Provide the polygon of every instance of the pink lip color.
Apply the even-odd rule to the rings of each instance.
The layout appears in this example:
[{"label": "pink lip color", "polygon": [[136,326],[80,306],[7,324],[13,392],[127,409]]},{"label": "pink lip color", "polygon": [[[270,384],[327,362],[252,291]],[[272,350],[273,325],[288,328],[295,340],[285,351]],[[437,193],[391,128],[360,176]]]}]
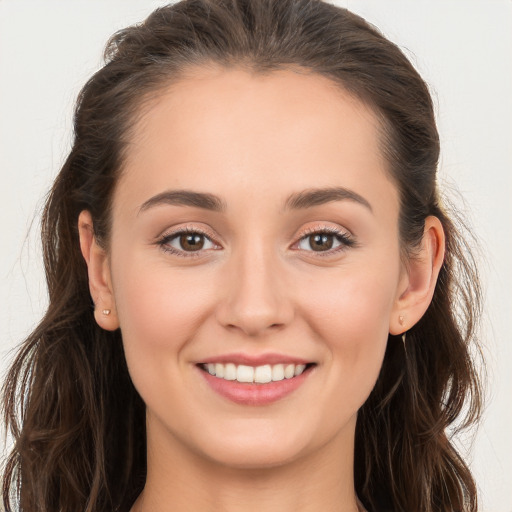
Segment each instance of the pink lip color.
[{"label": "pink lip color", "polygon": [[[220,395],[238,404],[244,405],[261,406],[270,404],[279,400],[290,394],[305,382],[311,372],[312,368],[307,368],[301,375],[288,379],[262,384],[240,383],[235,380],[231,381],[213,376],[199,367],[197,369],[212,389]],[[226,361],[225,357],[222,361]]]}]

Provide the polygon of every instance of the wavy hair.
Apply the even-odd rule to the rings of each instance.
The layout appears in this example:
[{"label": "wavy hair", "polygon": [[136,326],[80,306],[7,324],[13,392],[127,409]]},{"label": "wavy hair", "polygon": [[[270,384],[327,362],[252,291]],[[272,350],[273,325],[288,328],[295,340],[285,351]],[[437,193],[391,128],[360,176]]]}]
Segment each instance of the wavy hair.
[{"label": "wavy hair", "polygon": [[420,242],[426,217],[433,214],[441,220],[446,236],[446,253],[431,305],[422,319],[409,332],[406,353],[399,337],[390,336],[381,372],[372,393],[357,414],[354,473],[357,494],[368,510],[392,510],[396,512],[477,512],[476,486],[470,471],[447,434],[456,427],[467,427],[478,419],[481,408],[481,386],[474,362],[475,330],[480,310],[480,291],[475,263],[455,216],[449,216],[440,201],[436,180],[439,152],[439,140],[429,88],[399,48],[361,17],[320,0],[185,0],[155,10],[144,22],[117,32],[106,45],[104,66],[90,78],[79,94],[74,117],[74,144],[48,196],[42,220],[42,240],[50,304],[43,319],[21,347],[5,381],[2,401],[6,424],[14,437],[14,446],[6,462],[3,478],[3,499],[6,511],[39,512],[90,512],[127,511],[144,486],[146,474],[145,406],[128,375],[120,332],[105,332],[95,323],[85,263],[80,252],[76,220],[81,210],[91,211],[96,239],[108,245],[113,191],[122,168],[130,130],[146,99],[178,80],[192,66],[218,65],[242,67],[258,74],[280,69],[299,69],[325,76],[369,106],[380,119],[382,150],[400,194],[400,238],[405,258],[411,257]]}]

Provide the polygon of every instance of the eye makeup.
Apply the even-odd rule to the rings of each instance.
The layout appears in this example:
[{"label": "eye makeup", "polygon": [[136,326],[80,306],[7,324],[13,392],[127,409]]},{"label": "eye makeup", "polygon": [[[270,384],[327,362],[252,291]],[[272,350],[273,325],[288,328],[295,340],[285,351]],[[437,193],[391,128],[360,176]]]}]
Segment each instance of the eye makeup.
[{"label": "eye makeup", "polygon": [[[348,248],[356,246],[356,242],[353,235],[344,230],[329,226],[321,225],[308,228],[302,232],[301,236],[291,247],[292,249],[312,253],[321,257],[326,257],[336,255]],[[187,226],[162,235],[156,243],[163,251],[184,258],[204,256],[204,251],[221,250],[222,246],[215,241],[212,235],[197,227]]]}]

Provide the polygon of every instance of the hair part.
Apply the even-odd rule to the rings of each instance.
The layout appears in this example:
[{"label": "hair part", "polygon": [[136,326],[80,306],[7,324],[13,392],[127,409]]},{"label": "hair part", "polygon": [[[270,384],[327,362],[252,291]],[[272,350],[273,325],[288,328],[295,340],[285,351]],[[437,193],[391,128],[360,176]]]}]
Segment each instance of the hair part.
[{"label": "hair part", "polygon": [[421,241],[426,216],[435,215],[441,220],[446,235],[446,255],[430,307],[419,323],[409,330],[406,354],[399,338],[390,335],[381,373],[372,393],[358,414],[355,451],[355,481],[357,494],[368,510],[477,512],[476,487],[469,469],[458,453],[446,431],[458,421],[466,427],[478,420],[481,407],[481,387],[471,354],[480,307],[480,292],[475,264],[458,228],[440,203],[436,180],[439,151],[439,140],[429,89],[399,48],[356,14],[319,0],[186,0],[156,10],[142,23],[117,32],[106,45],[105,64],[84,86],[76,103],[73,146],[48,197],[43,216],[42,238],[50,304],[44,318],[20,349],[5,381],[3,399],[4,416],[15,441],[3,478],[3,501],[10,512],[12,493],[20,511],[127,511],[144,486],[146,470],[145,405],[131,382],[125,362],[120,332],[105,332],[95,324],[88,286],[87,269],[79,248],[77,221],[81,210],[91,211],[96,239],[107,246],[110,233],[112,199],[129,146],[131,129],[143,112],[145,104],[197,66],[241,67],[255,73],[269,73],[281,69],[301,70],[325,76],[372,108],[382,125],[382,148],[400,195],[399,237],[409,257]]}]

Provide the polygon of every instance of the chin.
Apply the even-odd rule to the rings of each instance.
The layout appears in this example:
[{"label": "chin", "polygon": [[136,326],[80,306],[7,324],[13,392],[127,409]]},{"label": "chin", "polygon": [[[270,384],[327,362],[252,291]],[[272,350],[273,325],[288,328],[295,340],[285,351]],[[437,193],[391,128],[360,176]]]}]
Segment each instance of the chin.
[{"label": "chin", "polygon": [[[223,466],[238,469],[254,470],[275,468],[291,464],[321,451],[323,447],[329,446],[341,437],[339,431],[324,429],[316,423],[308,424],[307,418],[299,418],[291,424],[287,422],[281,422],[276,427],[275,422],[261,419],[253,420],[249,426],[246,419],[245,425],[239,424],[225,429],[222,435],[214,435],[202,438],[202,455],[210,461]],[[197,441],[195,445],[197,450]]]},{"label": "chin", "polygon": [[261,470],[275,468],[287,465],[301,458],[303,451],[296,446],[290,446],[286,442],[267,441],[260,443],[250,442],[228,446],[216,446],[212,449],[210,448],[206,454],[211,461],[219,465],[239,470]]}]

